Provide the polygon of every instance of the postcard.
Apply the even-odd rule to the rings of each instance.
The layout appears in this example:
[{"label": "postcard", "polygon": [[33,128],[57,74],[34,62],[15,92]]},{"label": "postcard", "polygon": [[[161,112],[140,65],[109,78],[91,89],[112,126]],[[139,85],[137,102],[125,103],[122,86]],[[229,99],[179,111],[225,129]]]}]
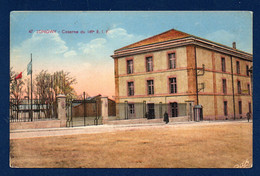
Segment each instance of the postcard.
[{"label": "postcard", "polygon": [[253,123],[253,48],[252,12],[245,11],[104,11],[11,11],[10,16],[10,106],[9,110],[10,132],[10,168],[17,168],[249,168],[253,167],[252,133]]}]

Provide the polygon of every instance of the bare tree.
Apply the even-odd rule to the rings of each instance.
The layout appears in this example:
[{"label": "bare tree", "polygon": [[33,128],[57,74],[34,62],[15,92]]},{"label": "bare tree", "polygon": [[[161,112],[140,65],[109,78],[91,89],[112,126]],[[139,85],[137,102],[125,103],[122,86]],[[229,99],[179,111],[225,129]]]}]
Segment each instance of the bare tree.
[{"label": "bare tree", "polygon": [[59,71],[58,71],[53,74],[48,73],[47,70],[43,70],[38,74],[36,75],[35,82],[36,87],[35,90],[35,96],[39,98],[40,102],[40,104],[45,106],[43,109],[45,109],[44,111],[45,117],[53,117],[55,112],[54,105],[56,105],[56,96],[61,93],[65,94],[68,97],[76,97],[76,93],[72,85],[76,83],[76,79],[71,77],[69,72]]},{"label": "bare tree", "polygon": [[58,71],[53,74],[53,89],[55,93],[55,95],[60,94],[60,93],[64,94],[68,97],[76,98],[76,93],[72,85],[76,84],[77,82],[75,78],[71,77],[70,72],[65,72],[62,70],[63,71]]},{"label": "bare tree", "polygon": [[38,74],[36,75],[35,79],[35,83],[36,87],[34,92],[35,92],[37,98],[39,98],[40,103],[42,107],[45,117],[51,117],[52,113],[51,115],[52,112],[50,108],[52,103],[53,103],[52,98],[51,82],[50,78],[51,76],[52,75],[45,70],[43,70]]},{"label": "bare tree", "polygon": [[[82,92],[81,94],[77,96],[78,101],[79,100],[83,100],[84,98],[84,94]],[[88,98],[89,96],[89,94],[87,93],[85,93],[85,98]]]},{"label": "bare tree", "polygon": [[10,68],[10,72],[9,77],[10,75],[9,79],[10,93],[11,91],[11,87],[14,81],[15,81],[15,75],[16,77],[15,72],[14,70],[13,72],[13,67]]},{"label": "bare tree", "polygon": [[21,105],[22,100],[23,92],[24,94],[23,89],[24,83],[22,79],[18,79],[14,78],[19,74],[12,70],[13,69],[11,66],[10,73],[10,100],[13,99],[15,99],[12,102],[14,106],[15,106],[17,111],[16,111],[17,113],[16,118],[18,118],[19,108],[20,103]]}]

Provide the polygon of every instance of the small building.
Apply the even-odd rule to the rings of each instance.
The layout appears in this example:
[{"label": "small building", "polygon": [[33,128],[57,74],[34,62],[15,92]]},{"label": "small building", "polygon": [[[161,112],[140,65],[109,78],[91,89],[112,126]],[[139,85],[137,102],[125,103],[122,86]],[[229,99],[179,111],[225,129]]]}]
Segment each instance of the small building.
[{"label": "small building", "polygon": [[115,79],[115,101],[118,105],[116,111],[117,116],[121,116],[126,112],[121,109],[127,109],[127,118],[140,116],[144,117],[148,116],[152,118],[161,118],[164,112],[168,113],[170,117],[188,116],[190,120],[194,120],[193,107],[200,104],[203,108],[203,119],[210,119],[214,120],[240,118],[245,117],[247,112],[252,112],[252,106],[251,75],[249,71],[253,64],[253,55],[237,49],[235,41],[232,47],[227,46],[198,37],[173,29],[170,30],[162,33],[121,48],[114,51],[114,55],[110,56],[114,59]]}]

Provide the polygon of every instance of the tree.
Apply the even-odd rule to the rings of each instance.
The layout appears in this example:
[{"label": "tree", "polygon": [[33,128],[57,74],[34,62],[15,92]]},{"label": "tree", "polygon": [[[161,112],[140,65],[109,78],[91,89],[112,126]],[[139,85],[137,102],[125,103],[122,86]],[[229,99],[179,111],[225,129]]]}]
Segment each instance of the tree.
[{"label": "tree", "polygon": [[34,91],[35,92],[35,96],[39,98],[41,104],[43,109],[45,109],[44,111],[45,117],[50,117],[54,116],[55,112],[56,112],[54,107],[56,104],[56,96],[61,93],[66,95],[68,97],[76,97],[76,93],[72,85],[76,83],[76,79],[71,77],[69,72],[59,71],[58,71],[53,74],[48,73],[47,70],[43,70],[38,74],[36,75],[35,82],[36,87]]},{"label": "tree", "polygon": [[[81,94],[77,96],[78,101],[79,100],[83,100],[84,98],[84,93],[81,93]],[[89,94],[87,93],[85,93],[85,98],[88,98],[89,96]]]},{"label": "tree", "polygon": [[13,67],[11,67],[10,69],[10,73],[9,77],[10,75],[9,79],[10,93],[11,91],[11,87],[15,79],[15,75],[16,77],[15,72],[14,70],[13,72]]},{"label": "tree", "polygon": [[36,75],[35,82],[35,89],[34,87],[35,97],[39,98],[39,102],[38,102],[42,107],[45,117],[52,117],[53,113],[52,107],[53,103],[54,103],[53,92],[51,85],[51,74],[46,71],[47,70],[43,70],[38,74]]},{"label": "tree", "polygon": [[11,66],[10,71],[10,99],[12,104],[11,105],[15,106],[17,111],[15,112],[17,113],[16,118],[18,118],[19,109],[19,105],[20,105],[22,101],[22,97],[24,92],[23,89],[24,83],[22,79],[15,79],[15,77],[19,74],[15,72]]},{"label": "tree", "polygon": [[74,78],[70,76],[70,72],[65,72],[62,70],[63,71],[58,71],[53,74],[53,87],[55,94],[55,95],[60,94],[65,94],[67,98],[68,97],[76,98],[76,93],[72,85],[77,83],[75,78]]}]

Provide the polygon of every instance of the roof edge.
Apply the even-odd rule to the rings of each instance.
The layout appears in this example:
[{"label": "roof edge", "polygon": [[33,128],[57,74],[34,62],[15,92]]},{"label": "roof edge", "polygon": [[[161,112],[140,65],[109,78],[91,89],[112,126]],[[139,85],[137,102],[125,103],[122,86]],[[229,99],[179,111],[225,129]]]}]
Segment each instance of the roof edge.
[{"label": "roof edge", "polygon": [[[194,36],[190,36],[192,37],[189,37],[167,41],[157,43],[133,48],[126,49],[116,52],[113,53],[115,54],[110,56],[113,58],[117,58],[124,57],[132,55],[139,54],[147,52],[152,52],[158,50],[162,50],[159,48],[163,48],[163,45],[167,45],[171,47],[177,47],[190,45],[194,45],[201,46],[202,43],[204,46],[209,45],[206,48],[215,50],[219,52],[222,52],[226,54],[252,61],[253,54],[249,53],[229,47],[225,45],[210,41],[199,37]],[[150,45],[154,49],[149,48]],[[157,46],[155,46],[159,44],[161,45]],[[167,49],[169,48],[164,48]]]},{"label": "roof edge", "polygon": [[[115,50],[116,51],[118,51],[126,49],[134,48],[136,47],[132,47],[128,48],[130,46],[140,42],[143,42],[152,38],[154,38],[167,33],[173,30],[187,35],[189,36],[193,36],[192,35],[185,32],[183,32],[179,30],[177,30],[173,28],[170,29],[166,31],[152,36],[139,41],[133,43],[128,45]],[[150,43],[152,44],[159,43],[161,42],[154,42],[156,43]],[[171,39],[169,40],[164,40],[167,41],[173,40]],[[142,45],[140,46],[144,46],[146,45]],[[150,44],[146,44],[149,45],[150,45]],[[185,38],[184,36],[183,38]],[[164,42],[163,40],[162,42]],[[139,47],[138,45],[137,47]]]}]

